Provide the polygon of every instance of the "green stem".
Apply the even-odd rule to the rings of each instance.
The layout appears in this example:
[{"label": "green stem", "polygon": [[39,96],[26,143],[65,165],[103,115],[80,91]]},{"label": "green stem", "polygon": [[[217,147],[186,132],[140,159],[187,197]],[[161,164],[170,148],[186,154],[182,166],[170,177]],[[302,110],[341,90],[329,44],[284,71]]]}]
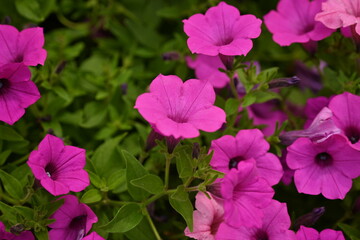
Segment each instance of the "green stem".
[{"label": "green stem", "polygon": [[172,157],[172,154],[166,154],[166,158],[165,173],[165,188],[164,186],[165,192],[168,188],[169,179],[170,165]]},{"label": "green stem", "polygon": [[166,192],[162,192],[164,193],[161,193],[154,195],[143,202],[143,205],[146,206],[151,203],[155,201],[160,198],[166,194]]},{"label": "green stem", "polygon": [[237,91],[235,84],[234,73],[233,71],[229,71],[231,72],[227,72],[229,73],[227,74],[230,79],[230,85],[231,91],[234,96],[236,99],[240,99],[240,98]]},{"label": "green stem", "polygon": [[157,240],[162,240],[162,239],[157,230],[156,227],[153,222],[151,218],[147,209],[145,207],[145,216],[147,219],[154,233]]}]

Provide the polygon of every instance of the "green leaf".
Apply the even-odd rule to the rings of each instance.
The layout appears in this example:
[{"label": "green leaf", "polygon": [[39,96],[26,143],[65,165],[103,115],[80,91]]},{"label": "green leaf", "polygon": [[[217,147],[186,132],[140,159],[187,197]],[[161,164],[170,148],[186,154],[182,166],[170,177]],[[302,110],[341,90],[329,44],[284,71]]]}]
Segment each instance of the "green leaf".
[{"label": "green leaf", "polygon": [[89,173],[91,184],[92,184],[96,187],[100,189],[102,189],[105,185],[105,181],[102,180],[98,175],[94,173],[89,170],[86,171]]},{"label": "green leaf", "polygon": [[170,197],[172,199],[180,201],[187,201],[189,198],[188,194],[185,190],[185,187],[183,185],[179,185],[181,186],[178,186],[176,190]]},{"label": "green leaf", "polygon": [[251,93],[249,93],[245,95],[243,99],[242,107],[246,107],[251,105],[256,102],[256,96],[255,96]]},{"label": "green leaf", "polygon": [[43,230],[36,232],[35,230],[35,235],[37,240],[48,240],[48,230],[46,229],[44,230]]},{"label": "green leaf", "polygon": [[106,116],[107,112],[107,108],[106,104],[104,107],[104,103],[96,102],[90,102],[85,105],[82,123],[79,125],[85,128],[90,128],[95,127],[101,124],[104,120]]},{"label": "green leaf", "polygon": [[256,103],[261,103],[274,99],[281,99],[279,94],[275,93],[277,92],[269,91],[254,91],[256,92],[252,93],[256,98]]},{"label": "green leaf", "polygon": [[274,68],[265,69],[264,71],[260,72],[260,73],[257,77],[259,83],[264,83],[268,82],[276,77],[276,76],[278,72],[278,67],[272,67]]},{"label": "green leaf", "polygon": [[32,220],[34,219],[34,210],[28,207],[22,206],[15,206],[13,207],[16,212],[20,215],[24,217],[25,219]]},{"label": "green leaf", "polygon": [[187,195],[186,191],[185,193],[181,193],[177,191],[177,192],[170,196],[169,199],[170,205],[183,217],[186,222],[188,227],[189,227],[190,231],[193,231],[193,206],[190,200],[187,196],[186,200],[184,201],[185,194]]},{"label": "green leaf", "polygon": [[112,190],[117,188],[121,186],[122,185],[124,185],[126,190],[126,169],[120,169],[112,173],[109,177],[107,181],[107,186],[109,190]]},{"label": "green leaf", "polygon": [[14,198],[19,200],[23,198],[24,194],[21,184],[16,178],[2,170],[0,170],[0,178],[4,187],[6,192],[11,196]]},{"label": "green leaf", "polygon": [[106,231],[106,232],[117,233],[121,233],[126,232],[132,229],[138,225],[141,221],[143,217],[141,209],[139,205],[134,203],[130,203],[121,207],[118,211],[115,216],[110,222],[105,225],[100,227],[102,229]]},{"label": "green leaf", "polygon": [[142,177],[135,179],[131,180],[130,183],[135,186],[141,188],[150,193],[155,194],[161,193],[164,189],[164,185],[162,180],[161,178],[157,176],[152,174],[149,174]]},{"label": "green leaf", "polygon": [[230,98],[226,101],[225,106],[225,111],[227,115],[231,115],[237,113],[239,108],[240,103],[238,99],[232,98]]},{"label": "green leaf", "polygon": [[125,233],[126,237],[130,239],[131,240],[156,240],[156,238],[148,222],[144,217],[142,220],[136,227]]},{"label": "green leaf", "polygon": [[[192,176],[193,172],[193,159],[190,158],[189,154],[186,150],[181,150],[176,158],[176,165],[178,173],[180,178],[187,178]],[[192,152],[192,149],[191,150]]]},{"label": "green leaf", "polygon": [[94,203],[100,201],[102,198],[100,191],[96,189],[91,189],[86,192],[85,193],[81,198],[81,202],[88,204],[90,203]]},{"label": "green leaf", "polygon": [[5,150],[4,152],[0,153],[0,166],[4,164],[11,153],[11,150]]},{"label": "green leaf", "polygon": [[24,141],[24,138],[19,134],[12,128],[5,126],[0,126],[0,139],[3,139],[9,141]]},{"label": "green leaf", "polygon": [[6,204],[1,201],[0,202],[0,212],[1,212],[3,217],[5,217],[7,221],[9,221],[13,223],[16,223],[17,221],[16,217],[16,213],[15,209],[14,209],[10,206]]},{"label": "green leaf", "polygon": [[55,5],[55,0],[15,0],[15,5],[18,12],[24,17],[32,21],[36,22],[40,22],[44,21],[48,14],[54,9]]},{"label": "green leaf", "polygon": [[354,227],[351,226],[343,223],[339,223],[338,225],[345,233],[345,234],[349,236],[351,240],[360,240],[360,231]]},{"label": "green leaf", "polygon": [[133,198],[137,201],[141,201],[145,199],[149,196],[149,193],[141,188],[135,186],[131,184],[132,180],[140,178],[148,174],[146,170],[138,160],[132,155],[126,151],[122,149],[121,154],[123,158],[126,162],[126,172],[128,191]]}]

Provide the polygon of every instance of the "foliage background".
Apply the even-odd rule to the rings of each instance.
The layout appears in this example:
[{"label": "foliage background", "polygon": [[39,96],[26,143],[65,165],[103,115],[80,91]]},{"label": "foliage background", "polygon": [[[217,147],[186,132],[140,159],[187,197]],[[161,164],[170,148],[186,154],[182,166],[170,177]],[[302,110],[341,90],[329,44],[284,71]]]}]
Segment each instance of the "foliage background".
[{"label": "foliage background", "polygon": [[[87,149],[87,169],[90,173],[92,185],[82,192],[76,194],[82,202],[89,204],[100,219],[93,229],[109,239],[155,239],[148,222],[144,219],[134,228],[126,233],[110,232],[101,227],[112,219],[123,201],[132,200],[126,188],[126,160],[134,155],[144,166],[147,172],[157,175],[162,175],[165,159],[161,145],[149,152],[145,151],[146,141],[151,128],[133,108],[137,96],[146,91],[148,85],[160,73],[165,75],[174,74],[185,80],[194,77],[194,73],[186,65],[184,57],[189,55],[182,20],[196,13],[203,13],[211,6],[215,5],[220,1],[188,0],[179,1],[172,0],[0,0],[0,20],[21,29],[36,25],[44,28],[48,57],[44,66],[32,68],[32,79],[39,87],[42,97],[37,103],[28,108],[25,116],[13,126],[0,123],[0,178],[2,182],[0,197],[1,220],[9,227],[19,222],[34,230],[39,239],[46,239],[48,217],[59,206],[49,201],[56,199],[38,186],[25,162],[28,155],[48,132],[65,139],[65,143]],[[261,36],[253,41],[255,46],[243,61],[259,61],[262,69],[277,67],[276,77],[294,76],[296,60],[304,61],[308,66],[318,66],[321,58],[328,64],[322,73],[324,88],[319,92],[294,87],[281,90],[280,95],[283,103],[290,102],[295,110],[305,104],[309,97],[328,96],[346,91],[359,94],[359,78],[355,64],[358,56],[351,41],[336,33],[319,43],[319,51],[313,55],[307,53],[299,43],[288,47],[281,47],[272,41],[271,36],[263,24]],[[360,218],[353,208],[360,189],[360,181],[356,180],[353,189],[344,201],[326,199],[321,196],[312,196],[297,193],[294,185],[286,186],[280,183],[276,188],[276,199],[287,202],[290,215],[295,219],[316,207],[325,206],[327,213],[314,225],[318,230],[338,227],[338,222],[352,225],[354,229],[360,228]],[[173,210],[166,198],[160,198],[148,208],[158,230],[165,239],[186,239],[182,233],[186,225],[182,217]],[[254,14],[260,19],[269,11],[276,8],[277,0],[240,0],[226,2],[240,9],[241,14]],[[218,132],[209,134],[203,133],[199,138],[186,141],[185,146],[197,141],[208,150],[210,141],[225,134]],[[297,117],[290,107],[287,111],[290,123],[286,126],[287,130],[301,129],[304,122],[303,116]],[[227,103],[227,90],[220,92],[216,105],[226,109],[229,119],[235,112]],[[224,133],[234,134],[241,128],[253,128],[252,122],[244,114],[240,127],[228,128]],[[174,188],[181,183],[176,167],[172,164],[170,186]],[[269,138],[274,150],[284,148],[273,138]],[[167,60],[166,56],[170,52],[179,58]]]}]

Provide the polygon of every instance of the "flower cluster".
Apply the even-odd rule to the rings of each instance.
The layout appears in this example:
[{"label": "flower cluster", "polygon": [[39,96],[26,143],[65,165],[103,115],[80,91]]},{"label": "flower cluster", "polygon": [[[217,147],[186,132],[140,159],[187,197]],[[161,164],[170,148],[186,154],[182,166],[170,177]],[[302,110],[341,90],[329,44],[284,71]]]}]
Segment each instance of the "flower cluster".
[{"label": "flower cluster", "polygon": [[31,73],[27,66],[35,66],[39,64],[43,65],[45,61],[47,54],[46,50],[42,48],[44,44],[44,40],[43,29],[39,27],[31,28],[26,29],[20,32],[12,26],[8,25],[0,25],[0,102],[0,120],[12,125],[24,115],[25,109],[34,103],[40,98],[40,94],[36,86],[31,80]]}]

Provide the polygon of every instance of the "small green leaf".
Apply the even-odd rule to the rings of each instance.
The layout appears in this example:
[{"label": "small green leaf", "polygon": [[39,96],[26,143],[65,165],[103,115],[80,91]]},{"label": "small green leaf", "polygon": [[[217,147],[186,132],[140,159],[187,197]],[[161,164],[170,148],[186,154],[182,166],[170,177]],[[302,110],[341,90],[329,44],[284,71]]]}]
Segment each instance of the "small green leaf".
[{"label": "small green leaf", "polygon": [[173,196],[174,194],[168,198],[171,206],[180,214],[181,214],[185,221],[186,221],[188,228],[189,226],[190,231],[193,231],[193,207],[191,202],[189,198],[188,197],[185,201],[181,200],[178,200],[178,196]]},{"label": "small green leaf", "polygon": [[132,155],[126,151],[125,150],[121,150],[121,154],[123,158],[126,162],[126,172],[128,191],[133,198],[137,201],[141,201],[145,199],[149,196],[149,193],[141,188],[135,186],[131,184],[132,180],[140,178],[148,174],[148,173],[139,161]]},{"label": "small green leaf", "polygon": [[120,208],[113,219],[108,223],[106,225],[99,227],[102,229],[106,231],[106,232],[117,233],[121,233],[126,232],[132,229],[138,225],[141,221],[143,217],[141,209],[139,205],[134,203],[129,203]]},{"label": "small green leaf", "polygon": [[185,149],[181,151],[180,150],[178,155],[176,158],[176,165],[178,173],[180,178],[187,178],[192,176],[193,170],[193,159],[191,159],[188,152]]},{"label": "small green leaf", "polygon": [[100,191],[96,189],[91,189],[86,192],[85,193],[81,198],[81,202],[88,204],[90,203],[94,203],[100,201],[102,198]]},{"label": "small green leaf", "polygon": [[185,190],[185,189],[183,185],[179,185],[181,186],[178,186],[176,190],[170,197],[172,199],[180,201],[187,201],[189,198],[188,194]]},{"label": "small green leaf", "polygon": [[125,185],[126,187],[126,169],[119,169],[111,174],[107,180],[107,185],[109,190],[112,190],[117,188],[121,185]]},{"label": "small green leaf", "polygon": [[24,217],[25,219],[32,220],[34,219],[34,210],[28,207],[22,206],[15,206],[13,207],[16,212],[20,215]]},{"label": "small green leaf", "polygon": [[8,221],[13,222],[11,223],[15,223],[17,222],[16,215],[16,210],[10,206],[6,204],[1,201],[0,202],[0,212],[1,212],[3,217]]},{"label": "small green leaf", "polygon": [[19,134],[12,128],[5,126],[0,126],[0,139],[3,139],[7,141],[24,141],[24,138]]},{"label": "small green leaf", "polygon": [[230,98],[226,101],[225,106],[225,111],[227,115],[232,115],[238,112],[239,107],[240,103],[238,99]]},{"label": "small green leaf", "polygon": [[48,230],[46,229],[44,230],[43,230],[36,232],[35,230],[35,235],[37,240],[48,240]]},{"label": "small green leaf", "polygon": [[44,21],[48,14],[54,9],[55,5],[55,0],[15,0],[15,5],[18,12],[24,17],[30,20],[35,22],[39,22]]},{"label": "small green leaf", "polygon": [[22,190],[21,183],[16,178],[2,170],[0,170],[0,178],[5,189],[8,194],[18,200],[22,199],[24,195],[23,188]]},{"label": "small green leaf", "polygon": [[142,220],[136,227],[125,233],[126,237],[130,239],[131,240],[156,240],[156,238],[148,222],[144,217]]},{"label": "small green leaf", "polygon": [[92,184],[96,187],[100,189],[104,187],[104,185],[105,185],[103,180],[97,175],[89,170],[86,171],[89,173],[91,184]]},{"label": "small green leaf", "polygon": [[251,105],[256,102],[256,96],[255,96],[251,93],[247,94],[246,94],[243,99],[242,107],[246,107]]},{"label": "small green leaf", "polygon": [[141,188],[150,193],[155,194],[161,193],[164,189],[164,185],[162,180],[161,178],[157,176],[152,174],[149,174],[142,177],[135,179],[131,180],[130,183],[135,186]]},{"label": "small green leaf", "polygon": [[275,92],[269,91],[257,91],[253,93],[253,97],[254,95],[256,98],[256,103],[261,103],[274,99],[280,99],[280,95]]},{"label": "small green leaf", "polygon": [[339,223],[338,226],[344,231],[346,235],[350,237],[351,240],[360,240],[360,231],[354,227],[351,226],[343,223]]},{"label": "small green leaf", "polygon": [[97,102],[90,102],[85,105],[83,117],[83,122],[79,125],[85,128],[90,128],[95,127],[101,124],[104,120],[106,116],[107,112],[107,108],[103,103]]},{"label": "small green leaf", "polygon": [[4,152],[0,153],[0,166],[4,164],[11,153],[11,150],[5,150]]}]

